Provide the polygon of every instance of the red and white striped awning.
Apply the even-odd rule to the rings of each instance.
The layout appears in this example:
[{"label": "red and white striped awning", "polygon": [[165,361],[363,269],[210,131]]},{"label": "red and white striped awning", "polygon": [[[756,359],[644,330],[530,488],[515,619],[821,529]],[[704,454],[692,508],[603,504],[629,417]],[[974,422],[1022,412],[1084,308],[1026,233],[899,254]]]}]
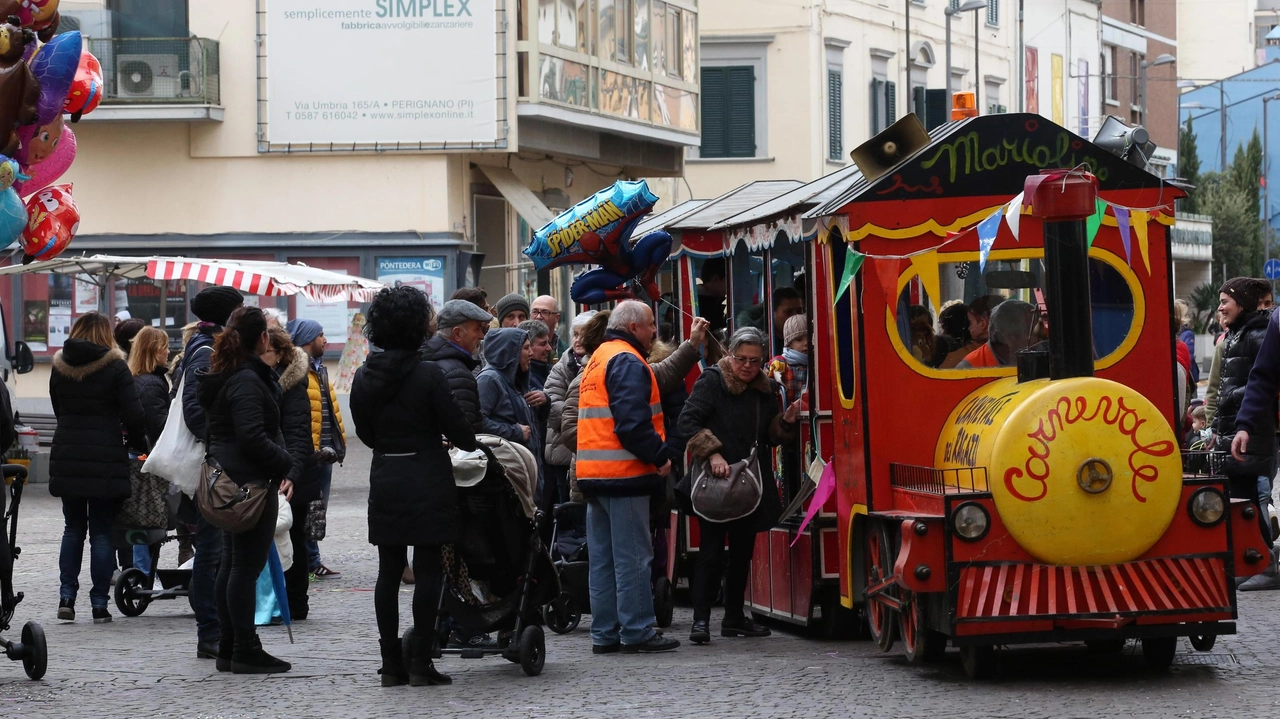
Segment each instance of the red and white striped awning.
[{"label": "red and white striped awning", "polygon": [[246,293],[270,296],[284,296],[300,294],[316,302],[335,302],[343,300],[362,302],[370,301],[383,284],[375,281],[297,264],[257,261],[175,258],[150,258],[147,262],[146,277],[159,280],[184,279],[234,287]]},{"label": "red and white striped awning", "polygon": [[384,285],[380,282],[303,265],[278,262],[170,257],[140,257],[95,255],[91,256],[62,256],[46,261],[0,267],[0,276],[7,275],[41,273],[71,274],[136,279],[148,278],[158,280],[183,279],[234,287],[244,292],[269,296],[285,296],[300,294],[316,302],[337,302],[342,300],[368,302]]}]

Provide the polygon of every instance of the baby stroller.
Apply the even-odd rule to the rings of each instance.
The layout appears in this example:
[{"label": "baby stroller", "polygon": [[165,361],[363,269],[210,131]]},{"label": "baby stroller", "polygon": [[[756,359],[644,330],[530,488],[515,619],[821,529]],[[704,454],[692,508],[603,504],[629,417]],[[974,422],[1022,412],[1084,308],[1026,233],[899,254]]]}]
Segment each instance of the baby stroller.
[{"label": "baby stroller", "polygon": [[[460,471],[461,462],[455,456],[455,472],[462,529],[459,543],[442,551],[445,574],[438,618],[445,613],[470,630],[498,633],[497,648],[437,649],[436,657],[454,653],[464,658],[476,658],[495,653],[520,666],[529,677],[541,674],[545,659],[545,639],[541,623],[541,607],[560,593],[560,583],[538,529],[546,519],[536,508],[534,498],[538,474],[536,458],[524,447],[493,435],[478,435],[480,450],[463,460],[473,471]],[[409,627],[402,638],[406,665],[410,663],[409,648],[415,627]],[[439,639],[435,646],[443,648],[447,642],[440,617],[434,630]]]},{"label": "baby stroller", "polygon": [[[11,624],[16,607],[24,598],[23,592],[13,593],[13,561],[20,556],[21,550],[16,544],[19,507],[28,472],[27,468],[21,465],[3,464],[3,479],[9,490],[0,492],[0,512],[4,512],[6,495],[12,498],[5,516],[7,527],[0,525],[0,631],[7,631]],[[47,671],[47,645],[43,628],[36,621],[28,621],[23,625],[20,641],[11,641],[0,637],[0,644],[9,660],[22,661],[24,670],[30,679],[40,680]]]},{"label": "baby stroller", "polygon": [[[554,514],[552,557],[562,590],[544,609],[544,622],[551,630],[559,634],[567,634],[577,628],[584,613],[589,613],[590,604],[589,587],[589,549],[586,542],[586,504],[567,501],[556,506]],[[668,556],[667,531],[661,524],[661,516],[667,512],[658,512],[659,519],[651,524],[654,557],[652,564],[651,590],[657,625],[661,628],[669,627],[673,621],[674,601],[672,586],[666,575]]]},{"label": "baby stroller", "polygon": [[177,529],[181,493],[167,481],[153,475],[140,473],[141,460],[133,459],[133,493],[116,517],[116,525],[112,529],[112,544],[117,549],[131,549],[136,546],[147,546],[150,551],[150,569],[146,571],[133,567],[124,570],[117,579],[114,589],[114,602],[123,616],[134,617],[142,615],[152,601],[187,597],[192,573],[190,569],[159,569],[159,551],[164,544],[179,540],[176,534],[170,535],[166,529]]}]

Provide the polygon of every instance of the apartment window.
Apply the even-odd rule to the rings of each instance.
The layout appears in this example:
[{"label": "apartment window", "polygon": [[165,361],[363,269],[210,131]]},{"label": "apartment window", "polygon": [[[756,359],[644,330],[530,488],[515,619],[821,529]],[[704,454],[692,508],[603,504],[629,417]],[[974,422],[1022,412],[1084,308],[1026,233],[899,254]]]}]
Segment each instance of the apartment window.
[{"label": "apartment window", "polygon": [[617,23],[617,41],[615,58],[618,62],[630,64],[634,63],[635,51],[635,25],[634,0],[614,0]]},{"label": "apartment window", "polygon": [[683,33],[682,10],[668,4],[665,30],[666,36],[666,74],[671,77],[680,78],[684,75],[682,64]]},{"label": "apartment window", "polygon": [[752,66],[702,67],[702,140],[700,158],[746,158],[756,156],[755,123],[755,72]]},{"label": "apartment window", "polygon": [[987,0],[987,11],[986,24],[993,26],[998,26],[1000,19],[1000,11],[999,0]]},{"label": "apartment window", "polygon": [[1118,81],[1116,69],[1118,52],[1117,46],[1104,46],[1103,59],[1103,84],[1106,103],[1118,104]]},{"label": "apartment window", "polygon": [[876,78],[871,81],[869,106],[871,110],[871,135],[878,134],[896,121],[896,82]]},{"label": "apartment window", "polygon": [[1145,0],[1130,0],[1131,12],[1131,22],[1141,27],[1145,27]]},{"label": "apartment window", "polygon": [[1129,59],[1130,95],[1130,103],[1137,106],[1140,102],[1140,88],[1139,75],[1141,58],[1139,54],[1135,52],[1129,52]]},{"label": "apartment window", "polygon": [[842,72],[836,69],[828,69],[828,93],[829,159],[838,162],[843,160],[843,101]]}]

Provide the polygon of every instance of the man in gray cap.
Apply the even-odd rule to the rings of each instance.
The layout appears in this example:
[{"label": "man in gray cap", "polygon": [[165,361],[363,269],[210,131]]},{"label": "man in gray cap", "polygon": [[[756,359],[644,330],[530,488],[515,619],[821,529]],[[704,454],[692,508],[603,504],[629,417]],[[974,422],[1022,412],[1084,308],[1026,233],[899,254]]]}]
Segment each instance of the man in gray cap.
[{"label": "man in gray cap", "polygon": [[[346,450],[344,426],[336,395],[323,362],[324,353],[327,343],[323,326],[315,320],[300,318],[287,323],[293,344],[306,352],[309,362],[307,377],[307,393],[310,401],[313,456],[306,464],[301,484],[318,490],[322,505],[327,511],[332,481],[333,464],[343,461]],[[320,580],[340,576],[340,572],[328,568],[322,561],[317,540],[307,540],[308,571]]]},{"label": "man in gray cap", "polygon": [[475,354],[493,319],[490,314],[471,302],[463,300],[450,300],[444,304],[437,319],[438,331],[423,346],[420,353],[423,360],[435,362],[445,374],[451,392],[476,432],[483,432],[483,422],[474,370],[480,365]]}]

